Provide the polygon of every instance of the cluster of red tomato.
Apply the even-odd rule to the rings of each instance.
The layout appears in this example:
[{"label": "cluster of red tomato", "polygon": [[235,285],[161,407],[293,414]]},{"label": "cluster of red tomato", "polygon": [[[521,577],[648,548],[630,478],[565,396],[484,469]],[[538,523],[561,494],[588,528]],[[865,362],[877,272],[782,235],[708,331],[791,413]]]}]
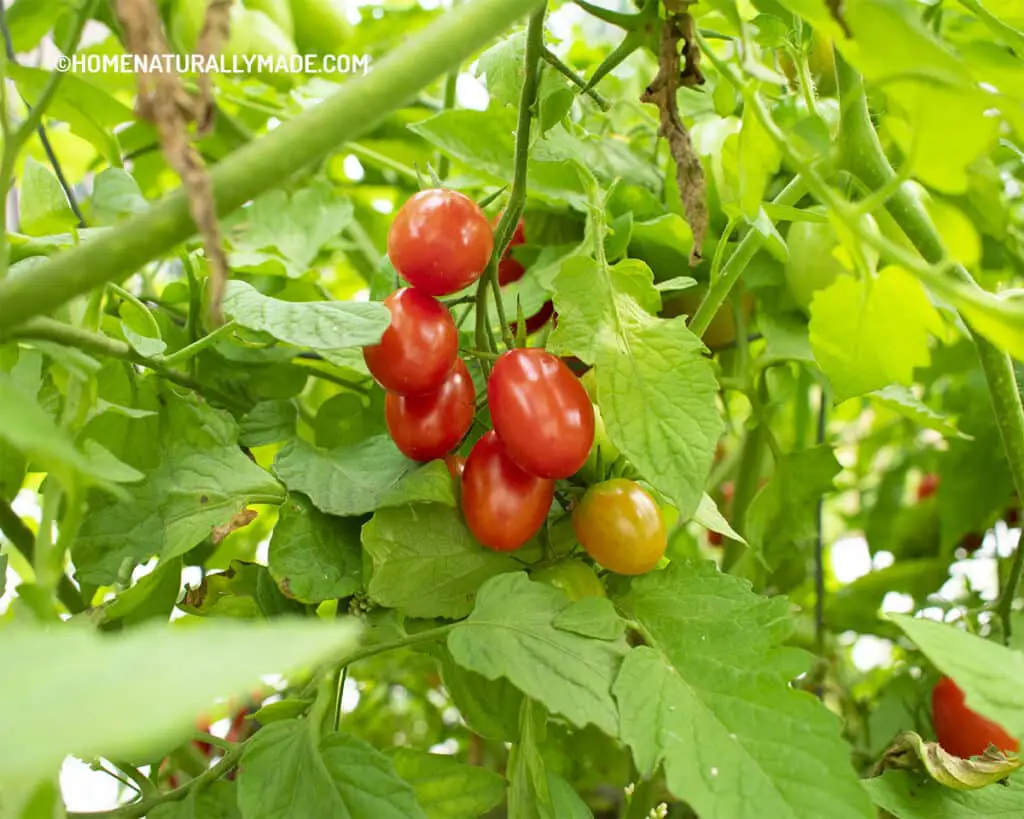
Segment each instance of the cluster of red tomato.
[{"label": "cluster of red tomato", "polygon": [[932,719],[939,744],[946,752],[964,759],[980,755],[991,745],[1002,751],[1017,752],[1020,744],[998,724],[984,717],[966,706],[964,693],[951,678],[943,676],[932,691]]},{"label": "cluster of red tomato", "polygon": [[[434,189],[417,193],[399,210],[388,234],[388,253],[394,268],[410,285],[391,294],[384,302],[391,312],[390,324],[379,343],[363,350],[370,373],[386,391],[385,412],[388,430],[397,447],[409,458],[423,462],[445,457],[453,476],[461,477],[461,505],[468,528],[482,545],[501,552],[517,549],[536,535],[545,522],[554,498],[555,480],[569,478],[585,464],[594,442],[595,410],[583,385],[562,359],[542,349],[512,349],[498,357],[488,378],[487,395],[493,427],[476,442],[465,461],[449,454],[467,434],[475,414],[476,391],[465,364],[458,356],[458,331],[446,307],[435,298],[457,292],[478,280],[493,255],[493,227],[475,201],[452,190]],[[625,574],[638,574],[653,569],[665,551],[667,538],[661,513],[653,499],[635,482],[614,479],[589,488],[572,515],[580,543],[601,566]],[[525,270],[506,250],[499,264],[499,284],[520,280]],[[526,323],[532,333],[554,314],[550,301]],[[509,247],[526,241],[520,221]]]}]

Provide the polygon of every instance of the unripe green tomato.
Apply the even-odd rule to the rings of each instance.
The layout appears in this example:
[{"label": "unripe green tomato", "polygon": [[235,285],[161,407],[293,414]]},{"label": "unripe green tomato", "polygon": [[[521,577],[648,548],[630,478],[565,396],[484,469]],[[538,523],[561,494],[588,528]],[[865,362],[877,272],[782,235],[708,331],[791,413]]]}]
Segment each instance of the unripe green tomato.
[{"label": "unripe green tomato", "polygon": [[[241,58],[256,55],[274,58],[295,56],[297,52],[294,43],[265,13],[242,8],[232,10],[231,34],[222,51],[227,60],[236,55]],[[295,75],[285,72],[279,73],[273,70],[258,70],[254,72],[267,82],[277,87],[288,88],[292,86]]]},{"label": "unripe green tomato", "polygon": [[[784,272],[789,289],[798,305],[807,313],[815,292],[831,285],[839,275],[852,273],[833,253],[835,249],[844,246],[835,228],[831,223],[801,221],[792,223],[787,238],[790,258]],[[878,253],[873,249],[862,245],[866,261],[873,271],[878,264]],[[879,229],[872,216],[864,216],[864,222],[867,229],[877,235]],[[857,240],[850,236],[848,240],[851,244]]]},{"label": "unripe green tomato", "polygon": [[337,54],[351,38],[353,31],[346,14],[344,0],[291,0],[291,8],[294,25],[295,41],[302,53]]},{"label": "unripe green tomato", "polygon": [[606,597],[606,591],[601,581],[588,565],[578,560],[570,560],[561,562],[532,573],[531,579],[559,588],[574,602],[587,597]]}]

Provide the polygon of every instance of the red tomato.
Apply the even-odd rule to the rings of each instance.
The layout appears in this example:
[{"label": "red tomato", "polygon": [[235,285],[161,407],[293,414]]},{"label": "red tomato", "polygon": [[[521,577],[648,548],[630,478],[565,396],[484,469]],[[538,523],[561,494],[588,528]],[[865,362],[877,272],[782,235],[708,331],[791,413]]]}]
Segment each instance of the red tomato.
[{"label": "red tomato", "polygon": [[388,255],[397,272],[413,285],[429,295],[438,296],[454,293],[473,283],[488,265],[493,249],[493,232],[485,214],[473,200],[458,192],[445,189],[432,189],[418,193],[409,199],[398,212],[390,228],[387,241]]},{"label": "red tomato", "polygon": [[960,546],[969,554],[973,554],[982,546],[984,538],[984,533],[976,532],[971,532],[963,536]]},{"label": "red tomato", "polygon": [[932,717],[939,744],[946,752],[965,759],[982,754],[990,743],[1003,751],[1018,751],[1018,741],[1010,736],[1001,726],[966,707],[963,691],[949,677],[942,677],[932,691]]},{"label": "red tomato", "polygon": [[939,486],[940,478],[937,474],[929,473],[923,476],[917,488],[917,500],[920,502],[935,494]]},{"label": "red tomato", "polygon": [[[512,257],[511,248],[525,243],[524,222],[520,217],[508,247],[503,254],[498,266],[498,275],[499,285],[506,285],[520,280],[526,271],[522,264]],[[498,214],[493,223],[495,228],[503,215],[504,211]]]},{"label": "red tomato", "polygon": [[445,463],[452,478],[456,480],[461,479],[465,466],[466,458],[458,455],[450,454],[445,457]]},{"label": "red tomato", "polygon": [[[553,302],[548,300],[540,309],[537,313],[526,319],[525,324],[527,335],[531,335],[539,331],[548,321],[554,314]],[[511,322],[509,328],[513,336],[517,335],[518,322]]]},{"label": "red tomato", "polygon": [[707,539],[709,546],[717,547],[722,545],[724,538],[722,534],[713,530],[707,530]]},{"label": "red tomato", "polygon": [[437,390],[450,372],[458,355],[458,331],[448,310],[437,300],[414,288],[402,288],[389,295],[384,302],[391,312],[391,323],[378,344],[364,348],[364,358],[372,375],[386,390],[405,395],[420,394]]},{"label": "red tomato", "polygon": [[504,444],[493,430],[486,433],[474,446],[467,459],[462,477],[462,509],[468,527],[480,544],[497,551],[511,551],[520,547],[536,534],[544,523],[553,499],[554,481],[536,477],[522,470],[508,455]]},{"label": "red tomato", "polygon": [[572,525],[578,539],[590,556],[605,569],[624,575],[638,575],[648,572],[658,564],[667,547],[667,531],[659,508],[651,496],[636,483],[625,479],[612,479],[590,487],[573,511]]},{"label": "red tomato", "polygon": [[505,444],[512,459],[530,474],[545,478],[567,478],[583,466],[593,444],[595,425],[593,406],[582,384],[559,358],[541,349],[514,349],[502,355],[495,364],[488,382],[488,397],[494,428]]},{"label": "red tomato", "polygon": [[475,390],[472,379],[464,362],[459,358],[438,390],[420,395],[405,396],[389,392],[385,399],[385,417],[389,433],[400,451],[412,460],[427,461],[442,457],[456,446],[468,431],[475,413]]},{"label": "red tomato", "polygon": [[731,481],[726,481],[721,486],[721,493],[723,505],[727,506],[731,504],[734,498],[735,490],[734,483]]}]

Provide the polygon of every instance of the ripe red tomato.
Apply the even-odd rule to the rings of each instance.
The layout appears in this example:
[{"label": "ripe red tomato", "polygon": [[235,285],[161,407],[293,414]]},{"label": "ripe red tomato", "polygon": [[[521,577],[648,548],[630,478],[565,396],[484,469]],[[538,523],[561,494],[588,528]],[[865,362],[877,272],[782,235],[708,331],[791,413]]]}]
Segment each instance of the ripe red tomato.
[{"label": "ripe red tomato", "polygon": [[968,554],[972,554],[982,547],[984,537],[984,533],[980,532],[971,532],[963,536],[960,545]]},{"label": "ripe red tomato", "polygon": [[[525,326],[527,335],[531,335],[539,331],[555,314],[552,300],[548,300],[540,309],[537,313],[526,319]],[[513,336],[517,335],[518,322],[511,322],[509,328]]]},{"label": "ripe red tomato", "polygon": [[553,500],[554,481],[536,477],[522,470],[507,454],[505,445],[493,430],[488,432],[475,444],[466,461],[462,477],[462,509],[468,527],[480,544],[497,551],[512,551],[526,543],[543,525]]},{"label": "ripe red tomato", "polygon": [[402,288],[389,295],[384,302],[391,312],[390,324],[379,343],[363,349],[364,359],[372,375],[386,390],[405,395],[421,394],[438,389],[451,371],[458,354],[458,330],[448,310],[437,300],[415,288]]},{"label": "ripe red tomato", "polygon": [[466,458],[458,455],[450,454],[445,457],[445,462],[449,472],[453,480],[460,480],[465,466]]},{"label": "ripe red tomato", "polygon": [[1017,740],[1008,735],[1006,731],[996,723],[978,714],[966,706],[964,693],[953,680],[943,676],[932,690],[932,718],[939,744],[948,753],[966,759],[983,753],[990,743],[1003,751],[1017,751],[1019,746]]},{"label": "ripe red tomato", "polygon": [[385,399],[385,417],[389,433],[400,451],[413,460],[428,461],[443,457],[455,447],[468,431],[475,413],[475,390],[472,379],[464,362],[459,358],[439,388],[431,393],[405,396],[389,392]]},{"label": "ripe red tomato", "polygon": [[721,546],[724,540],[724,536],[720,533],[714,530],[707,530],[707,541],[709,546],[716,547]]},{"label": "ripe red tomato", "polygon": [[493,249],[493,232],[485,214],[473,200],[458,192],[445,189],[432,189],[419,192],[409,199],[398,212],[389,231],[387,243],[388,255],[397,272],[413,285],[429,295],[438,296],[454,293],[473,283],[488,265]]},{"label": "ripe red tomato", "polygon": [[917,488],[916,494],[918,502],[920,502],[935,494],[938,489],[940,481],[940,477],[936,474],[932,473],[928,473],[923,476]]},{"label": "ripe red tomato", "polygon": [[[503,254],[498,266],[498,275],[499,285],[503,286],[520,280],[525,273],[525,269],[522,264],[512,257],[511,248],[525,243],[524,221],[520,217],[508,247]],[[501,211],[494,220],[495,229],[505,211]]]},{"label": "ripe red tomato", "polygon": [[514,349],[502,355],[495,364],[488,382],[488,397],[494,429],[504,442],[512,459],[530,474],[545,478],[567,478],[583,466],[593,444],[595,425],[593,406],[583,386],[560,358],[540,349]]},{"label": "ripe red tomato", "polygon": [[590,487],[573,511],[572,522],[577,538],[592,558],[605,569],[624,575],[638,575],[648,572],[658,564],[667,547],[667,532],[660,510],[650,495],[634,482],[624,479],[613,479]]}]

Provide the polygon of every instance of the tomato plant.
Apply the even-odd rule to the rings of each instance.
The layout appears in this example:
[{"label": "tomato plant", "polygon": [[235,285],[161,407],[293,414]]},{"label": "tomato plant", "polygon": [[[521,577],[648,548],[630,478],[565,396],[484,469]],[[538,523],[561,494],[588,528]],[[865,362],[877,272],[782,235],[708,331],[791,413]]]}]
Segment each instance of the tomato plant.
[{"label": "tomato plant", "polygon": [[338,0],[10,0],[0,12],[5,115],[0,118],[0,187],[8,193],[0,239],[0,737],[0,817],[464,819],[506,817],[846,819],[1024,816],[1021,549],[1019,514],[1024,481],[1024,14],[1013,0],[748,0],[345,2]]},{"label": "tomato plant", "polygon": [[379,342],[364,349],[363,353],[366,364],[376,380],[387,390],[404,395],[416,395],[434,391],[439,388],[452,370],[458,355],[458,339],[455,324],[447,310],[439,302],[415,288],[402,288],[389,296],[384,302],[390,313],[390,323]]},{"label": "tomato plant", "polygon": [[469,430],[475,411],[475,390],[470,374],[461,359],[457,360],[442,384],[433,392],[416,395],[387,394],[385,402],[385,414],[388,430],[398,449],[413,460],[428,461],[443,457],[459,443]]},{"label": "tomato plant", "polygon": [[496,551],[512,551],[522,546],[539,531],[547,515],[553,499],[554,484],[551,480],[537,477],[524,471],[510,458],[505,444],[493,430],[477,441],[466,460],[462,475],[462,510],[469,529],[481,544]]},{"label": "tomato plant", "polygon": [[399,274],[424,293],[435,296],[450,294],[467,287],[479,278],[489,260],[493,246],[493,237],[490,225],[479,206],[465,195],[448,189],[432,189],[415,194],[400,209],[388,233],[388,255]]},{"label": "tomato plant", "polygon": [[649,494],[633,481],[622,479],[613,479],[591,486],[573,512],[572,521],[576,535],[588,554],[601,566],[619,574],[636,575],[648,572],[658,564],[665,552],[667,544],[666,527],[660,510]]},{"label": "tomato plant", "polygon": [[566,478],[578,470],[586,460],[594,439],[594,417],[593,406],[585,390],[576,377],[558,357],[539,349],[516,349],[505,353],[496,363],[488,381],[488,398],[495,429],[505,443],[510,457],[530,474],[546,478]]},{"label": "tomato plant", "polygon": [[1018,751],[1018,741],[1009,735],[1000,725],[978,714],[966,706],[964,693],[950,677],[942,677],[936,684],[932,692],[931,707],[932,719],[939,743],[946,752],[965,759],[983,754],[990,745],[1002,751]]},{"label": "tomato plant", "polygon": [[561,589],[571,601],[576,601],[589,597],[607,597],[606,591],[601,581],[590,566],[580,560],[569,560],[560,562],[536,571],[531,574],[531,578],[536,581],[546,583]]}]

